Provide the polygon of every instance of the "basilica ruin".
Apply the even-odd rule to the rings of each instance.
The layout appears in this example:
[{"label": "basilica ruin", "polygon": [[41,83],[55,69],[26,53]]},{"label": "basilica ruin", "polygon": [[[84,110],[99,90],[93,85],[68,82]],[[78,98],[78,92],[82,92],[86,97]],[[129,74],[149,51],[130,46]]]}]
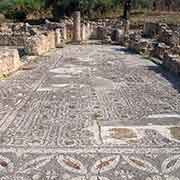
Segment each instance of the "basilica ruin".
[{"label": "basilica ruin", "polygon": [[0,26],[0,34],[1,58],[1,64],[0,69],[1,75],[6,75],[11,73],[19,68],[22,64],[19,59],[24,56],[39,56],[47,52],[51,49],[58,48],[63,48],[66,43],[70,43],[76,41],[80,43],[84,43],[90,40],[99,40],[103,44],[118,44],[124,46],[133,51],[139,53],[144,53],[147,55],[160,59],[165,66],[170,70],[178,74],[180,72],[179,65],[179,61],[178,57],[180,54],[180,26],[172,27],[169,25],[160,23],[150,22],[144,22],[144,29],[129,29],[126,35],[124,31],[123,20],[119,19],[114,20],[108,19],[100,19],[96,22],[90,21],[81,21],[75,17],[74,19],[75,23],[73,23],[73,19],[61,20],[63,21],[59,23],[51,22],[46,20],[44,24],[38,25],[31,25],[27,23],[2,23]]},{"label": "basilica ruin", "polygon": [[[4,22],[0,24],[0,180],[180,180],[180,52],[180,25],[155,21],[144,18],[142,24],[133,24],[129,16],[130,8],[122,17],[114,18],[100,18],[88,20],[81,15],[80,11],[75,11],[70,18],[65,17],[56,21],[46,19],[42,22],[35,24],[28,22]],[[156,1],[156,8],[162,1]]]}]

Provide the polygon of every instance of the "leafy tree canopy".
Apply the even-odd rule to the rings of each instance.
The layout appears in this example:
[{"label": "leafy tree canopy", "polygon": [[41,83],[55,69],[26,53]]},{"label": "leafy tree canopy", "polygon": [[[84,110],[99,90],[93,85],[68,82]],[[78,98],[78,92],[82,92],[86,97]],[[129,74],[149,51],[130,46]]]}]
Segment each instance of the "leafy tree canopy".
[{"label": "leafy tree canopy", "polygon": [[[41,13],[46,14],[47,11],[51,11],[55,18],[56,17],[57,17],[65,15],[71,15],[74,10],[79,9],[81,10],[82,14],[82,15],[86,16],[95,17],[98,15],[101,15],[106,13],[119,12],[122,8],[124,0],[0,0],[0,13],[4,13],[6,15],[11,16],[14,18],[17,13],[22,14],[25,16],[29,14],[38,14],[36,13],[43,14]],[[132,4],[134,8],[150,8],[152,5],[153,0],[132,0]]]}]

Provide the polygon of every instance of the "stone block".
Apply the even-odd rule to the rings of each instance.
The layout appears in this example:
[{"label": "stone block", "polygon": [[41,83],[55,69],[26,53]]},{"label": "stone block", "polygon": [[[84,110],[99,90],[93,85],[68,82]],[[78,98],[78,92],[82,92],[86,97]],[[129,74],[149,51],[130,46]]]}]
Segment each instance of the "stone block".
[{"label": "stone block", "polygon": [[158,58],[162,60],[163,59],[166,52],[170,50],[170,47],[168,46],[164,43],[157,43],[154,47],[152,51],[151,52],[151,56]]},{"label": "stone block", "polygon": [[111,37],[112,41],[120,42],[122,39],[124,35],[122,30],[118,29],[114,29],[112,32]]},{"label": "stone block", "polygon": [[143,33],[144,37],[153,38],[158,34],[159,27],[158,23],[150,22],[146,22],[144,25],[144,29]]},{"label": "stone block", "polygon": [[37,35],[27,38],[26,41],[25,48],[28,55],[32,55],[36,56],[41,55],[45,53],[51,49],[56,47],[56,36],[54,31],[49,31],[51,32],[45,32],[39,35]]},{"label": "stone block", "polygon": [[27,36],[28,38],[29,36],[29,34],[23,33],[25,34],[20,34],[4,33],[0,33],[0,46],[25,46]]},{"label": "stone block", "polygon": [[7,75],[17,70],[21,65],[19,54],[17,49],[4,48],[1,47],[0,50],[0,76],[5,75]]},{"label": "stone block", "polygon": [[111,44],[112,42],[111,37],[109,36],[105,36],[103,40],[102,41],[103,44]]},{"label": "stone block", "polygon": [[158,40],[161,42],[163,42],[168,45],[172,47],[175,47],[179,45],[179,35],[175,32],[165,26],[161,26],[159,31]]},{"label": "stone block", "polygon": [[55,34],[56,47],[59,48],[60,48],[64,47],[65,43],[64,45],[64,38],[63,38],[61,33],[61,29],[56,29]]},{"label": "stone block", "polygon": [[106,35],[106,31],[104,27],[100,26],[98,26],[97,29],[97,39],[100,40],[104,40]]},{"label": "stone block", "polygon": [[176,54],[180,56],[180,46],[176,46],[178,47],[171,48],[173,49],[171,50],[173,54]]},{"label": "stone block", "polygon": [[164,66],[172,72],[178,75],[180,75],[180,58],[178,56],[167,53],[165,53],[163,61]]}]

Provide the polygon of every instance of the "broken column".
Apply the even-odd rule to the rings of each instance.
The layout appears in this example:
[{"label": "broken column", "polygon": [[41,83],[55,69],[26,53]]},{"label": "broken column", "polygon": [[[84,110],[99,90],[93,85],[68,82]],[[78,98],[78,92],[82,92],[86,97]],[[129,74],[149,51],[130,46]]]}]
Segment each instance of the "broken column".
[{"label": "broken column", "polygon": [[123,22],[123,26],[124,36],[127,36],[129,34],[129,30],[130,24],[129,20],[124,19]]},{"label": "broken column", "polygon": [[73,40],[76,42],[80,42],[81,40],[81,20],[80,11],[75,11],[74,14],[73,21],[74,25],[74,29]]},{"label": "broken column", "polygon": [[63,37],[66,42],[67,39],[67,28],[66,24],[64,24]]},{"label": "broken column", "polygon": [[82,24],[81,35],[81,39],[82,41],[86,41],[87,39],[87,37],[86,34],[87,36],[86,32],[87,34],[86,29],[86,25],[84,24]]}]

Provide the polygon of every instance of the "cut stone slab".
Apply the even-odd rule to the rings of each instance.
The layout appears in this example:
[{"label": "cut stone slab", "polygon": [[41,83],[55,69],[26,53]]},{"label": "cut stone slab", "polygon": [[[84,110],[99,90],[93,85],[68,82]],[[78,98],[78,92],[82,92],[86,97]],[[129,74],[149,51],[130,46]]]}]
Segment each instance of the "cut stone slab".
[{"label": "cut stone slab", "polygon": [[0,48],[0,76],[6,75],[5,76],[17,70],[21,65],[19,54],[17,49],[7,48],[9,47],[3,47],[5,48]]}]

